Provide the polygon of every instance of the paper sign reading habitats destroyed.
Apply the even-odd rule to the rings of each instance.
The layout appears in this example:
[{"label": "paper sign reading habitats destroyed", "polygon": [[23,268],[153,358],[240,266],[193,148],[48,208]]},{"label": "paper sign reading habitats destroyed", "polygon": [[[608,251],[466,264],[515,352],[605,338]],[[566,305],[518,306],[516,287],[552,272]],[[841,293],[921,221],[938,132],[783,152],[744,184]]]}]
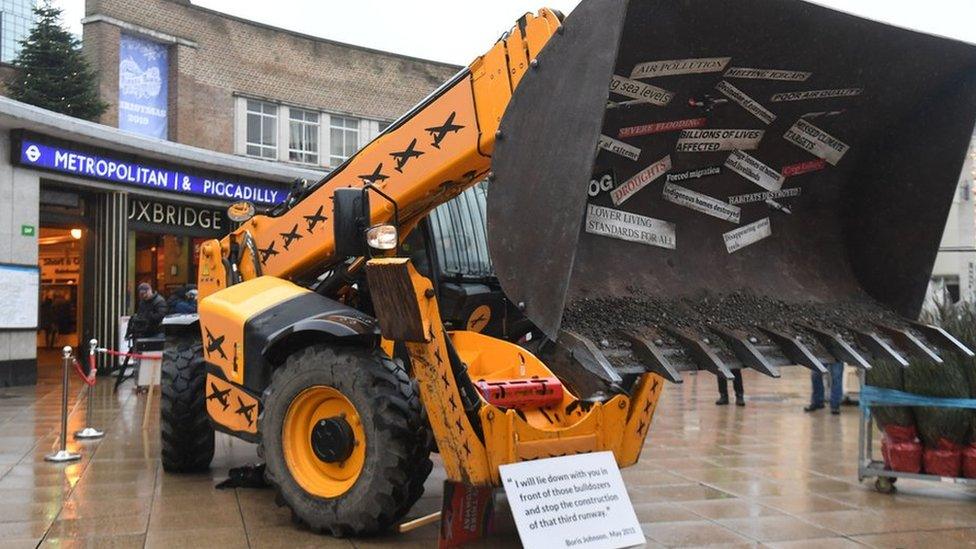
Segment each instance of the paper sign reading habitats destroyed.
[{"label": "paper sign reading habitats destroyed", "polygon": [[611,80],[610,87],[610,91],[617,94],[648,102],[649,103],[660,106],[665,106],[669,104],[675,94],[655,86],[620,76],[614,75]]},{"label": "paper sign reading habitats destroyed", "polygon": [[805,91],[787,92],[774,94],[771,98],[771,102],[783,102],[804,100],[833,98],[857,96],[864,92],[862,88],[846,88],[844,89],[812,90]]},{"label": "paper sign reading habitats destroyed", "polygon": [[804,150],[828,162],[833,165],[837,165],[849,148],[849,146],[804,119],[800,119],[784,134],[784,139]]},{"label": "paper sign reading habitats destroyed", "polygon": [[735,150],[753,150],[757,148],[764,135],[765,130],[739,129],[697,129],[693,130],[682,130],[676,145],[675,152],[711,152]]},{"label": "paper sign reading habitats destroyed", "polygon": [[722,170],[721,166],[711,166],[698,169],[677,173],[671,173],[667,174],[666,179],[667,182],[678,182],[712,176],[720,174]]},{"label": "paper sign reading habitats destroyed", "polygon": [[735,223],[739,223],[740,215],[740,208],[711,197],[671,183],[665,183],[662,197],[668,201],[714,217]]},{"label": "paper sign reading habitats destroyed", "polygon": [[724,166],[737,173],[746,179],[770,191],[776,191],[780,189],[785,179],[779,172],[762,163],[757,159],[742,151],[733,151],[729,156]]},{"label": "paper sign reading habitats destroyed", "polygon": [[636,161],[640,158],[641,149],[605,135],[601,134],[598,141],[599,148],[603,149],[616,154],[623,156],[632,160]]},{"label": "paper sign reading habitats destroyed", "polygon": [[612,452],[593,452],[569,456],[520,462],[499,466],[499,472],[519,535],[523,546],[529,548],[588,548],[611,549],[641,545],[646,542]]},{"label": "paper sign reading habitats destroyed", "polygon": [[675,224],[669,222],[624,211],[600,206],[588,203],[585,229],[587,233],[599,235],[654,246],[671,249],[675,249],[676,245]]},{"label": "paper sign reading habitats destroyed", "polygon": [[716,90],[737,103],[747,111],[755,116],[767,125],[776,120],[776,115],[775,115],[746,94],[728,82],[723,80],[716,86]]},{"label": "paper sign reading habitats destroyed", "polygon": [[670,156],[668,155],[644,169],[616,188],[611,191],[611,198],[615,206],[618,206],[649,184],[671,169],[672,166]]},{"label": "paper sign reading habitats destroyed", "polygon": [[726,78],[753,79],[764,80],[793,81],[806,81],[812,74],[811,72],[786,70],[747,68],[741,67],[731,67],[722,75]]},{"label": "paper sign reading habitats destroyed", "polygon": [[707,121],[706,117],[663,122],[652,123],[621,128],[618,133],[618,138],[624,138],[641,136],[703,127]]},{"label": "paper sign reading habitats destroyed", "polygon": [[723,234],[728,253],[732,253],[772,235],[769,217],[758,221],[738,228]]},{"label": "paper sign reading habitats destroyed", "polygon": [[663,76],[710,73],[723,71],[732,57],[715,57],[713,58],[700,58],[652,61],[638,64],[631,73],[631,78],[649,78]]},{"label": "paper sign reading habitats destroyed", "polygon": [[752,193],[730,196],[728,202],[735,205],[758,202],[762,202],[777,198],[786,198],[799,196],[801,193],[801,188],[795,188],[781,189],[777,191],[772,191]]}]

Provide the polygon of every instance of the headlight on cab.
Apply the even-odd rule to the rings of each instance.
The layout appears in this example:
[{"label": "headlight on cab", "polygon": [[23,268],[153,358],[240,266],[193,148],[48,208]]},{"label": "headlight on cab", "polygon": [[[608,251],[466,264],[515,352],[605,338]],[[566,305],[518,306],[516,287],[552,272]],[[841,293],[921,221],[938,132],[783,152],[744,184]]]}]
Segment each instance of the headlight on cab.
[{"label": "headlight on cab", "polygon": [[372,248],[378,250],[392,250],[396,249],[398,241],[397,229],[395,225],[384,224],[375,226],[368,229],[366,233],[367,244]]}]

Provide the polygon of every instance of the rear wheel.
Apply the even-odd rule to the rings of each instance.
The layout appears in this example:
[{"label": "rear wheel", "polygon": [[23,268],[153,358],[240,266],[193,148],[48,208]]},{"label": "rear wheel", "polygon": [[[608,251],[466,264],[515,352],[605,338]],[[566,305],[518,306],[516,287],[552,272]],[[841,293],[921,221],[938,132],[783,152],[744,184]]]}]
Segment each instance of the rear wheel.
[{"label": "rear wheel", "polygon": [[339,349],[318,345],[295,352],[276,373],[266,394],[259,423],[261,435],[260,453],[265,460],[267,480],[277,487],[279,503],[289,506],[295,518],[317,532],[328,532],[337,536],[369,534],[387,529],[405,514],[423,493],[423,485],[432,468],[426,443],[428,426],[421,419],[419,398],[404,368],[379,353],[356,349]]},{"label": "rear wheel", "polygon": [[214,454],[214,430],[209,421],[205,398],[206,367],[203,359],[201,341],[191,333],[167,336],[164,350],[161,377],[160,418],[161,454],[163,469],[169,472],[194,472],[208,469]]}]

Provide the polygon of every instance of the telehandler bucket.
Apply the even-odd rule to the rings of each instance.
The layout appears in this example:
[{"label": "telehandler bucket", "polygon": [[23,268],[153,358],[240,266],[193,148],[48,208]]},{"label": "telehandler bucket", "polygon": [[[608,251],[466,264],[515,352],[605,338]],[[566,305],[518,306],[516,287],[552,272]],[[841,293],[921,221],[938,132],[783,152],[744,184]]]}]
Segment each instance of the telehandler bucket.
[{"label": "telehandler bucket", "polygon": [[[939,359],[937,348],[970,353],[943,331],[911,322],[919,313],[976,118],[976,47],[855,17],[798,0],[677,1],[589,0],[572,12],[519,85],[504,116],[492,163],[494,177],[487,196],[490,254],[506,294],[558,345],[600,353],[594,346],[579,347],[580,338],[601,342],[613,365],[637,364],[678,382],[684,369],[703,369],[728,377],[730,368],[751,367],[775,377],[778,365],[799,364],[822,371],[824,361],[839,359],[868,368],[873,357]],[[588,370],[599,373],[602,356]]]}]

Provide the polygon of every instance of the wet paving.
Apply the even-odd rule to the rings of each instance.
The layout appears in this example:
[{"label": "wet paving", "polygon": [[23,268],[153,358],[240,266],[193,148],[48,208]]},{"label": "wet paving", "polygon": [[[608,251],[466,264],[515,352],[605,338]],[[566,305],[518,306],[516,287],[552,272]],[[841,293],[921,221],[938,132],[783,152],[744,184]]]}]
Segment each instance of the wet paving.
[{"label": "wet paving", "polygon": [[[899,480],[897,495],[876,494],[871,480],[859,484],[856,477],[857,409],[845,407],[841,416],[800,411],[808,398],[809,378],[804,369],[785,368],[782,380],[772,380],[747,371],[745,375],[747,407],[714,407],[715,381],[711,374],[688,375],[684,384],[666,387],[640,463],[622,472],[650,547],[717,545],[739,547],[919,547],[976,546],[976,491],[938,483]],[[43,546],[102,547],[323,547],[436,546],[436,526],[424,526],[405,535],[345,541],[315,535],[292,525],[288,512],[275,506],[271,491],[250,489],[218,490],[213,486],[226,477],[229,468],[256,461],[255,447],[219,434],[216,458],[209,474],[186,476],[164,474],[160,468],[157,413],[158,401],[153,398],[149,424],[143,429],[146,395],[134,393],[129,382],[115,395],[107,379],[99,383],[94,400],[94,424],[106,430],[105,438],[96,442],[69,442],[69,448],[82,453],[82,461],[67,465],[47,464],[42,458],[56,446],[61,394],[50,370],[36,387],[0,388],[0,549]],[[496,532],[484,547],[520,546],[503,496],[498,499]],[[423,496],[409,516],[424,516],[439,508],[443,470],[436,464]],[[81,427],[86,406],[77,399],[83,387],[72,384],[70,432]]]}]

